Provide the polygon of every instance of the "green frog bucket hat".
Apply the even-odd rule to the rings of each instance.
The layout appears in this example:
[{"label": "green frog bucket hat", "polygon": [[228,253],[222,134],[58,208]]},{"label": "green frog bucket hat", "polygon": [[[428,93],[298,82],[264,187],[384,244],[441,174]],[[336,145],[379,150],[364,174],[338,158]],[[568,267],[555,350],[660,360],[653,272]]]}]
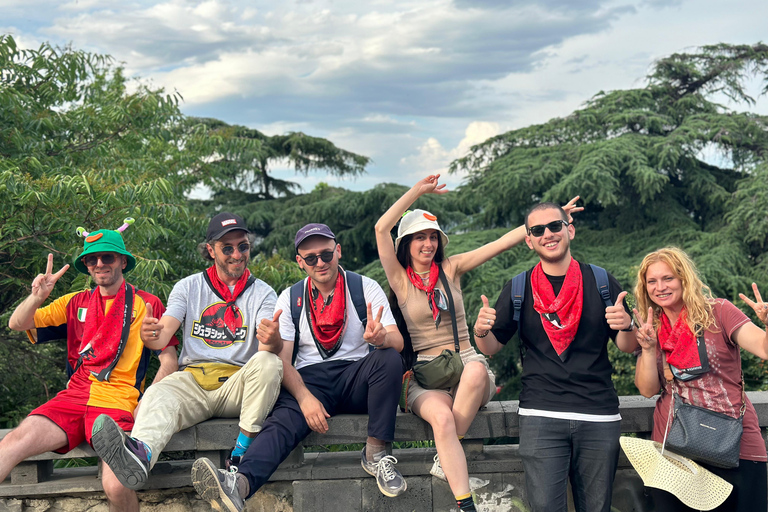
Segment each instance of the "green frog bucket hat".
[{"label": "green frog bucket hat", "polygon": [[136,264],[135,258],[131,253],[127,251],[121,234],[135,220],[131,218],[126,218],[122,226],[116,230],[111,230],[103,229],[92,232],[87,232],[81,227],[77,228],[78,236],[85,236],[84,248],[82,252],[73,258],[73,266],[80,272],[87,275],[89,274],[86,266],[82,260],[84,256],[94,253],[112,252],[125,255],[127,259],[127,265],[123,272],[126,273],[132,270]]}]

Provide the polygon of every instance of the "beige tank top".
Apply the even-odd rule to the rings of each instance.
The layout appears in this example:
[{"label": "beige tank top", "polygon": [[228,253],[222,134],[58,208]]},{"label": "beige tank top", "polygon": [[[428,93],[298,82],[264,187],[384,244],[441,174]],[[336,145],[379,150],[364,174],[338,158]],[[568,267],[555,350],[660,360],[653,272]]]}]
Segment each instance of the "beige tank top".
[{"label": "beige tank top", "polygon": [[[436,329],[425,291],[417,289],[408,279],[405,302],[398,302],[410,334],[414,352],[444,345],[454,345],[450,311],[441,311],[441,321],[439,327]],[[462,344],[469,343],[469,334],[466,322],[463,295],[460,288],[455,285],[453,281],[448,280],[453,299],[455,309],[459,343]],[[439,279],[436,287],[444,291],[443,284]]]}]

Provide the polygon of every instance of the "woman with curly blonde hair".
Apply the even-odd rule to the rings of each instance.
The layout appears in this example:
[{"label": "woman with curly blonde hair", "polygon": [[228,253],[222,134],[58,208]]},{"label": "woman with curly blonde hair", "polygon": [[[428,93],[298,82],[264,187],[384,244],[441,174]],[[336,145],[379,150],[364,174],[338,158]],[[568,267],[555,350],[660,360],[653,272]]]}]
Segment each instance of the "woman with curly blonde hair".
[{"label": "woman with curly blonde hair", "polygon": [[[654,413],[653,441],[664,442],[673,391],[677,392],[684,402],[719,412],[735,418],[740,416],[743,395],[746,400],[738,468],[724,469],[705,464],[700,464],[735,486],[728,499],[716,511],[765,511],[768,507],[768,482],[766,470],[766,451],[754,407],[743,392],[740,348],[768,360],[768,333],[751,322],[748,317],[728,300],[713,298],[710,289],[700,278],[694,263],[684,251],[674,247],[666,247],[646,255],[640,266],[635,292],[638,308],[634,312],[644,320],[636,335],[641,348],[637,361],[635,383],[642,395],[650,397],[661,391]],[[670,493],[648,487],[659,511],[692,511]],[[754,310],[761,322],[768,325],[768,305],[762,300],[757,285],[753,283],[754,301],[740,293],[741,298]]]}]

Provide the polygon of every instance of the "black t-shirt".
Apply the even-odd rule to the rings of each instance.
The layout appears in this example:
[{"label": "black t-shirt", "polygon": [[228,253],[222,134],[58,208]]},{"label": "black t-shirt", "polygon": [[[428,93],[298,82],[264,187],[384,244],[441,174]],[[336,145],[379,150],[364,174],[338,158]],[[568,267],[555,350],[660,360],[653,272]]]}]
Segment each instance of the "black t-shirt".
[{"label": "black t-shirt", "polygon": [[[511,279],[504,287],[496,303],[496,322],[492,331],[499,343],[506,344],[520,328],[519,336],[525,349],[520,407],[558,412],[568,412],[601,415],[618,414],[618,398],[611,380],[612,367],[608,358],[607,345],[609,338],[614,340],[618,332],[609,328],[605,318],[605,305],[597,289],[593,272],[589,264],[579,263],[583,281],[583,304],[582,315],[575,338],[565,352],[558,356],[543,327],[540,315],[534,310],[530,279],[531,271],[527,272],[524,298],[519,324],[512,319],[514,311],[511,300]],[[618,281],[609,273],[609,292],[614,303],[622,289]],[[547,276],[557,296],[566,276]]]}]

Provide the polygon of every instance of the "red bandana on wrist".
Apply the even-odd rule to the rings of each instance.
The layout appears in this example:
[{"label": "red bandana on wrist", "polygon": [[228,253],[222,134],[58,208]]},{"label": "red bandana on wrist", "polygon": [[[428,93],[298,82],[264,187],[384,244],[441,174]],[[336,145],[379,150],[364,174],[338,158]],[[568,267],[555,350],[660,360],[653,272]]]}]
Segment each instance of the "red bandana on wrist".
[{"label": "red bandana on wrist", "polygon": [[440,310],[436,302],[435,293],[435,289],[439,276],[439,268],[433,259],[430,266],[428,285],[424,285],[423,281],[416,273],[411,266],[408,266],[406,270],[407,275],[411,283],[418,289],[426,292],[432,313],[436,328],[439,327],[440,321]]},{"label": "red bandana on wrist", "polygon": [[667,361],[669,364],[678,368],[692,368],[701,366],[696,337],[690,328],[687,323],[687,310],[684,306],[673,327],[668,317],[662,310],[659,316],[661,323],[658,332],[658,338],[660,345],[665,352]]},{"label": "red bandana on wrist", "polygon": [[233,291],[230,291],[229,287],[220,279],[215,264],[206,270],[208,276],[211,283],[220,296],[224,299],[226,303],[224,315],[225,328],[232,339],[236,338],[237,325],[236,321],[239,313],[239,309],[235,302],[240,295],[244,290],[250,276],[250,272],[247,267],[236,283]]},{"label": "red bandana on wrist", "polygon": [[[135,289],[123,280],[119,289],[108,311],[105,315],[105,304],[109,297],[102,297],[98,287],[92,291],[89,299],[82,340],[78,351],[81,357],[80,361],[86,370],[93,373],[99,380],[108,379],[110,365],[115,362],[122,352],[122,333],[124,322],[131,322],[132,311],[126,311],[126,291],[129,286],[132,294]],[[106,373],[102,374],[104,369],[108,369]]]},{"label": "red bandana on wrist", "polygon": [[[310,305],[309,309],[310,313],[312,331],[317,342],[328,352],[334,352],[341,339],[346,316],[346,293],[343,272],[339,271],[330,303],[327,304],[321,293],[317,292],[317,297],[309,301]],[[307,289],[311,294],[314,290],[311,277],[308,277]]]},{"label": "red bandana on wrist", "polygon": [[559,294],[555,297],[552,285],[546,276],[542,268],[541,262],[534,267],[531,276],[531,282],[534,301],[533,307],[541,316],[542,324],[554,349],[559,356],[567,349],[575,337],[581,317],[583,305],[583,285],[581,268],[576,260],[572,259]]}]

